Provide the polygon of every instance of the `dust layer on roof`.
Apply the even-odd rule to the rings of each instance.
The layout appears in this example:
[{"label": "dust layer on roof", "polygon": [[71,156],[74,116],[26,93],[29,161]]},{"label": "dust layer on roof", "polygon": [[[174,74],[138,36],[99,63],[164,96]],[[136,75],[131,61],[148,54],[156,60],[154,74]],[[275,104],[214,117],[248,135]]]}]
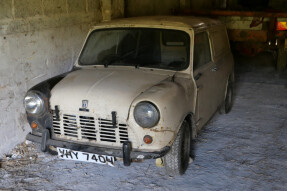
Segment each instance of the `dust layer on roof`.
[{"label": "dust layer on roof", "polygon": [[136,17],[117,19],[107,22],[103,22],[96,25],[95,27],[108,27],[119,26],[130,27],[143,25],[150,26],[158,26],[160,25],[169,27],[173,26],[174,27],[184,27],[197,29],[198,28],[205,28],[214,25],[219,25],[223,24],[221,21],[203,17],[185,16],[147,16],[145,17]]}]

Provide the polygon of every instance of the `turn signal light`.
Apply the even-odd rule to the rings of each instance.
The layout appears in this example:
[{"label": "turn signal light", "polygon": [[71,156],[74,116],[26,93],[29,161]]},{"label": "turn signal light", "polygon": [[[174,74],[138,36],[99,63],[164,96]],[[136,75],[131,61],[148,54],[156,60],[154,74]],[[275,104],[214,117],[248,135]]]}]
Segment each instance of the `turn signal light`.
[{"label": "turn signal light", "polygon": [[151,144],[153,140],[151,136],[147,135],[145,135],[143,139],[143,141],[147,144]]},{"label": "turn signal light", "polygon": [[33,122],[31,124],[31,128],[34,129],[36,129],[38,127],[37,123]]}]

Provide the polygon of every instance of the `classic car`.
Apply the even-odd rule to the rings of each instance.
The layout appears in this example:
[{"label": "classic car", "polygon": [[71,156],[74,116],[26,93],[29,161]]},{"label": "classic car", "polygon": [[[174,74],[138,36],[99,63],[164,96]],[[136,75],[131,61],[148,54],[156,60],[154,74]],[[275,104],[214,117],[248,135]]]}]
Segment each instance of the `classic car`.
[{"label": "classic car", "polygon": [[215,112],[219,110],[223,113],[227,113],[231,110],[233,97],[234,68],[233,60],[225,25],[219,21],[200,17],[156,16],[153,17],[125,18],[97,24],[90,30],[83,47],[71,71],[47,80],[31,88],[27,93],[24,99],[24,105],[32,132],[27,135],[27,139],[41,144],[41,151],[54,150],[60,158],[81,161],[85,161],[114,166],[117,159],[123,160],[124,165],[129,166],[130,162],[161,158],[167,173],[173,175],[184,174],[189,164],[193,142],[198,132],[211,118]]}]

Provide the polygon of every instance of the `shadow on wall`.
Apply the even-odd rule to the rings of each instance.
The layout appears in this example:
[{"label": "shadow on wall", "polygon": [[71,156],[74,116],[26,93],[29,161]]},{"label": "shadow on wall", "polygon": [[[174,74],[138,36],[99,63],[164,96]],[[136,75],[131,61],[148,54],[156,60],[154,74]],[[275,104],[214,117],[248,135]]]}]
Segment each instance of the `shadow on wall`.
[{"label": "shadow on wall", "polygon": [[180,7],[180,1],[178,0],[163,0],[165,1],[159,0],[128,0],[124,1],[127,3],[125,4],[126,10],[126,16],[128,17],[141,16],[161,15],[171,15],[173,12],[173,10],[181,8]]},{"label": "shadow on wall", "polygon": [[272,71],[276,71],[276,60],[273,54],[269,52],[261,52],[255,56],[249,57],[233,53],[234,57],[235,65],[235,71],[238,73],[248,72],[255,71],[264,71],[268,70]]}]

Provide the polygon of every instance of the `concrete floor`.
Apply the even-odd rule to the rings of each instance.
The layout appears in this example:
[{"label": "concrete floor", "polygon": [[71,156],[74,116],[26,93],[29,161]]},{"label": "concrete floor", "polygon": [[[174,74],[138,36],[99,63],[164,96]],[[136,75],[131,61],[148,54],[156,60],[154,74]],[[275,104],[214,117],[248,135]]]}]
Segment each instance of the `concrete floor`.
[{"label": "concrete floor", "polygon": [[87,163],[60,160],[53,156],[41,153],[34,149],[35,145],[31,144],[23,144],[17,150],[19,159],[3,159],[0,171],[0,189],[17,190],[132,190],[267,190],[286,190],[287,186],[287,81],[287,73],[278,73],[269,67],[258,70],[249,69],[244,71],[238,69],[234,106],[230,114],[226,115],[216,114],[210,123],[203,128],[196,142],[195,159],[184,176],[176,177],[166,176],[164,168],[155,167],[154,160],[149,160],[142,163],[134,163],[129,167],[125,167],[118,161],[115,168]]}]

